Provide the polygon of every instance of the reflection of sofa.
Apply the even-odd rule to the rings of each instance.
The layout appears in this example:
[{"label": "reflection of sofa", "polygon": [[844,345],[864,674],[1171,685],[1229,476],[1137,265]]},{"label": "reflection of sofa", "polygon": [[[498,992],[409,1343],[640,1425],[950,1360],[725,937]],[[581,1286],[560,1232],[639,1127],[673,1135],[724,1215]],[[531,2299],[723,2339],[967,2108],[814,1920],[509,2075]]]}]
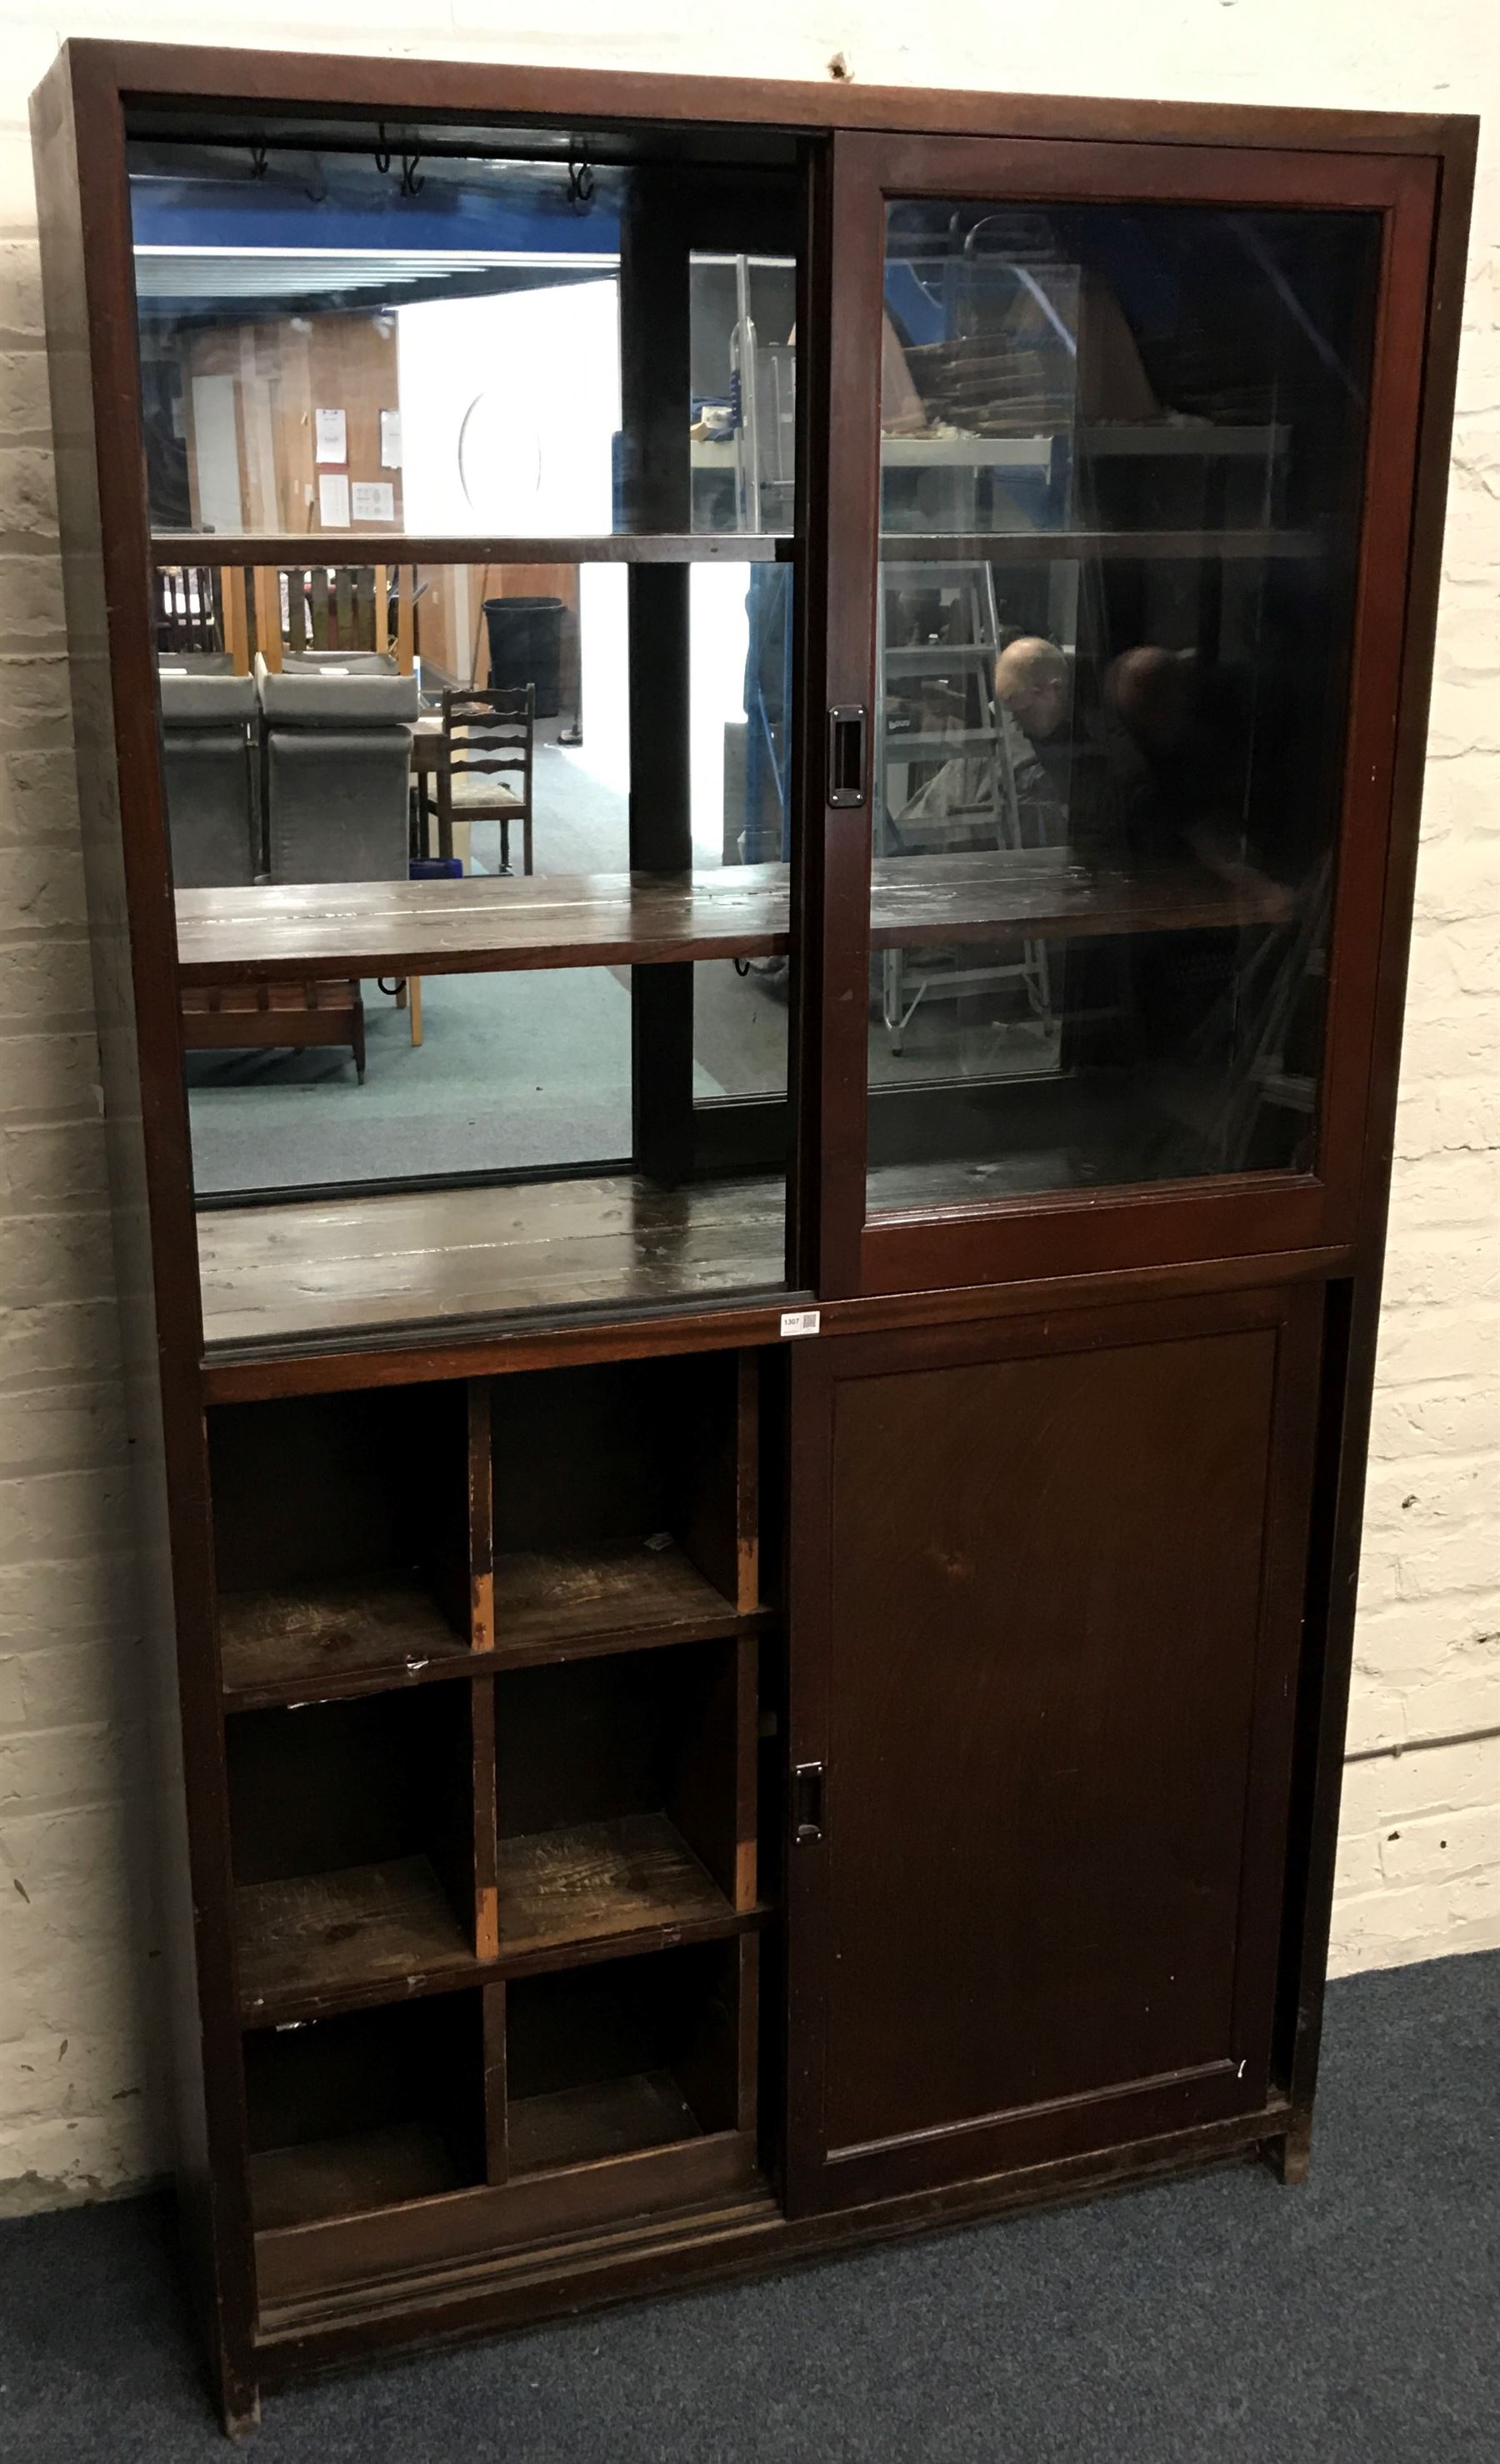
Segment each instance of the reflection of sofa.
[{"label": "reflection of sofa", "polygon": [[283,884],[405,879],[408,864],[408,790],[412,725],[418,714],[418,683],[379,653],[287,654],[280,671],[272,672],[257,654],[255,682],[261,714],[269,871],[272,880]]},{"label": "reflection of sofa", "polygon": [[163,662],[160,671],[163,767],[174,882],[181,888],[219,888],[249,884],[258,870],[252,750],[257,705],[253,679],[232,673],[228,662],[201,657]]},{"label": "reflection of sofa", "polygon": [[[255,785],[259,702],[254,679],[233,674],[228,658],[205,656],[161,662],[159,680],[165,788],[175,886],[179,889],[229,889],[251,883],[263,871]],[[361,1081],[365,1071],[364,1003],[358,980],[193,986],[183,993],[181,1004],[184,1049],[240,1050],[331,1045],[351,1047]]]}]

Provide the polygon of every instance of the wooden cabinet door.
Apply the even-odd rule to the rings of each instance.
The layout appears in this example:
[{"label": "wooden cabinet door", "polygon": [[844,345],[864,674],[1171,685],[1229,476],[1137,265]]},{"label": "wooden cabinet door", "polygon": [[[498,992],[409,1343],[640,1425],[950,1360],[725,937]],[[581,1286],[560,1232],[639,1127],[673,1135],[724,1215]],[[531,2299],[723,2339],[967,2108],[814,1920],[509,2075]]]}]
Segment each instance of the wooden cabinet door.
[{"label": "wooden cabinet door", "polygon": [[845,131],[824,177],[827,309],[815,358],[830,407],[827,469],[815,489],[823,554],[809,595],[808,758],[819,747],[823,874],[806,907],[821,970],[817,1249],[805,1277],[827,1299],[1297,1249],[1351,1240],[1357,1210],[1389,838],[1437,174],[1434,164],[1391,154]]},{"label": "wooden cabinet door", "polygon": [[801,2213],[1038,2162],[1255,2109],[1268,2085],[1320,1342],[1321,1292],[1306,1289],[1073,1311],[1062,1317],[810,1344],[795,1360],[792,1623],[788,2203]]}]

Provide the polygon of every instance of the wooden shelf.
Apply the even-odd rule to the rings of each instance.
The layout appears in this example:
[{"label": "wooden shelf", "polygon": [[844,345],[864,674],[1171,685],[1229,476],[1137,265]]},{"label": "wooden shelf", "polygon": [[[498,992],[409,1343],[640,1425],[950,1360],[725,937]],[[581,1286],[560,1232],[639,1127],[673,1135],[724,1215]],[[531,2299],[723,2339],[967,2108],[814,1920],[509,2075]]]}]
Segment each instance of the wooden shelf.
[{"label": "wooden shelf", "polygon": [[205,1346],[261,1350],[566,1309],[651,1307],[777,1289],[784,1284],[784,1184],[779,1176],[668,1189],[624,1176],[209,1209],[197,1217]]},{"label": "wooden shelf", "polygon": [[[790,890],[785,866],[704,869],[682,875],[612,874],[289,888],[262,885],[221,891],[184,891],[177,899],[179,966],[188,985],[386,975],[493,972],[769,957],[790,950]],[[1030,938],[1076,938],[1242,927],[1281,917],[1288,894],[1255,875],[1232,883],[1190,861],[1126,871],[1069,861],[1059,851],[883,857],[872,865],[871,935],[874,949],[1023,934]],[[960,753],[964,738],[893,739],[893,750]]]},{"label": "wooden shelf", "polygon": [[671,2072],[659,2070],[613,2080],[514,2100],[508,2109],[509,2160],[512,2176],[567,2167],[702,2137],[702,2127]]},{"label": "wooden shelf", "polygon": [[224,984],[313,977],[460,973],[657,963],[776,955],[790,947],[787,867],[768,865],[703,869],[682,877],[625,873],[289,887],[262,885],[180,891],[176,900],[179,963],[185,984]]},{"label": "wooden shelf", "polygon": [[415,2121],[252,2154],[249,2167],[253,2220],[256,2232],[276,2231],[323,2219],[387,2208],[458,2189],[463,2186],[442,2134],[430,2124]]},{"label": "wooden shelf", "polygon": [[604,1546],[497,1553],[495,1563],[496,1666],[533,1664],[549,1659],[735,1633],[747,1623],[722,1593],[705,1577],[674,1541],[664,1547],[629,1542]]},{"label": "wooden shelf", "polygon": [[1317,531],[1251,529],[1035,530],[977,534],[884,531],[878,546],[885,567],[986,563],[1009,564],[1058,561],[1306,561],[1330,552],[1330,542]]},{"label": "wooden shelf", "polygon": [[416,1586],[393,1582],[386,1587],[362,1580],[253,1594],[224,1594],[219,1600],[221,1668],[227,1706],[241,1709],[302,1700],[318,1700],[482,1669],[492,1664],[488,1655],[475,1655],[454,1633],[429,1595]]},{"label": "wooden shelf", "polygon": [[498,1841],[499,1949],[502,1963],[561,1948],[717,1926],[731,1931],[738,1921],[729,1902],[665,1815],[653,1814],[564,1828]]},{"label": "wooden shelf", "polygon": [[474,1966],[474,1950],[428,1859],[417,1857],[292,1880],[239,1886],[234,1895],[242,2013],[247,2025],[260,2026],[354,2005],[363,1997],[380,1998],[398,1981],[408,1991],[418,1990],[429,1976]]},{"label": "wooden shelf", "polygon": [[156,532],[149,545],[154,567],[259,566],[297,569],[371,565],[451,565],[791,561],[795,546],[792,535],[781,533],[652,532],[518,537],[405,535],[395,530],[374,534],[343,530],[296,534],[236,535]]}]

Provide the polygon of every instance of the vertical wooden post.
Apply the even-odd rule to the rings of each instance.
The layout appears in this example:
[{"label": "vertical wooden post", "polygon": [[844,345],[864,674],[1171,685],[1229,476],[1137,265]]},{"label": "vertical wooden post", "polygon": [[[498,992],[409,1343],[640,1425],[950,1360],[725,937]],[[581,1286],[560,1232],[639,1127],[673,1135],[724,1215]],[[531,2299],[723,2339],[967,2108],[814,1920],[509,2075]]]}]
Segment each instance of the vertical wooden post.
[{"label": "vertical wooden post", "polygon": [[486,2179],[494,2187],[509,2179],[505,1986],[502,1980],[482,1988],[482,2027],[486,2163]]},{"label": "vertical wooden post", "polygon": [[498,1955],[497,1835],[495,1683],[479,1681],[473,1685],[473,1712],[474,1915],[475,1958],[493,1962]]},{"label": "vertical wooden post", "polygon": [[397,567],[397,621],[396,652],[400,673],[408,674],[414,671],[415,647],[415,614],[414,592],[415,568],[404,564]]},{"label": "vertical wooden post", "polygon": [[249,637],[248,578],[246,568],[231,566],[219,568],[219,589],[225,649],[230,655],[233,673],[238,676],[248,675],[251,668]]},{"label": "vertical wooden post", "polygon": [[253,576],[253,585],[257,649],[269,671],[279,672],[282,668],[282,643],[278,573],[273,568],[255,567]]},{"label": "vertical wooden post", "polygon": [[475,1651],[492,1652],[496,1648],[493,1519],[493,1458],[489,1384],[485,1378],[468,1380],[467,1414],[468,1510],[471,1607],[471,1644]]}]

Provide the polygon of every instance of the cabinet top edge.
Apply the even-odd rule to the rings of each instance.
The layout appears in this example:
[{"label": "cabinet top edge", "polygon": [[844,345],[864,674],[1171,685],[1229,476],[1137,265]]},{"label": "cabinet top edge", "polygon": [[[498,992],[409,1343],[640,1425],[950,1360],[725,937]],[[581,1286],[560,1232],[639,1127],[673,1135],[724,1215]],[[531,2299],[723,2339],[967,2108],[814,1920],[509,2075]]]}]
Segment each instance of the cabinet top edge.
[{"label": "cabinet top edge", "polygon": [[813,135],[861,129],[1143,143],[1395,153],[1472,158],[1480,122],[1475,115],[999,92],[687,75],[373,55],[351,55],[74,37],[65,40],[36,93],[61,78],[95,103],[211,104],[251,121],[263,108],[396,111],[406,119],[426,112],[463,122],[585,114],[595,121],[738,124]]}]

